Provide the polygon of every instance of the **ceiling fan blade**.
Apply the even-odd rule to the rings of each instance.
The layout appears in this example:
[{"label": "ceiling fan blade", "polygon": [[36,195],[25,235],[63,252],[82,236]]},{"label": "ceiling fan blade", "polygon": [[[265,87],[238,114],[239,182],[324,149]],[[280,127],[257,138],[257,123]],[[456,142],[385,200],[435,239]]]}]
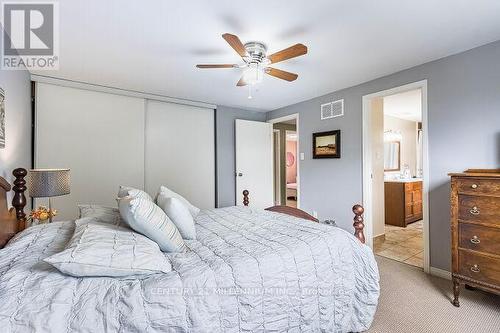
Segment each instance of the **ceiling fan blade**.
[{"label": "ceiling fan blade", "polygon": [[244,46],[240,40],[236,35],[228,34],[230,33],[226,33],[222,35],[222,36],[231,47],[242,57],[248,56],[246,50]]},{"label": "ceiling fan blade", "polygon": [[305,45],[301,44],[296,44],[292,46],[283,50],[277,52],[269,56],[268,55],[268,59],[272,62],[270,63],[275,63],[279,62],[296,57],[307,54],[308,49]]},{"label": "ceiling fan blade", "polygon": [[198,68],[232,68],[238,65],[228,64],[199,64],[195,66]]},{"label": "ceiling fan blade", "polygon": [[244,86],[248,84],[244,81],[243,77],[243,75],[237,83],[237,86]]},{"label": "ceiling fan blade", "polygon": [[298,75],[294,73],[289,72],[273,68],[268,67],[265,71],[267,74],[275,77],[281,79],[288,81],[293,81],[297,79],[298,77]]}]

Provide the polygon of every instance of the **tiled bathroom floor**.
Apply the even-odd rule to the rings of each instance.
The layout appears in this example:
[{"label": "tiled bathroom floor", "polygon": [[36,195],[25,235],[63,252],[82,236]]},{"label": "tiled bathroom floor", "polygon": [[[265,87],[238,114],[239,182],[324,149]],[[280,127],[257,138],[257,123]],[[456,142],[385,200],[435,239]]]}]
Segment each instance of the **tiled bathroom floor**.
[{"label": "tiled bathroom floor", "polygon": [[422,268],[423,268],[423,224],[421,220],[408,225],[406,228],[397,227],[389,225],[385,225],[385,241],[383,238],[379,238],[374,241],[374,253],[381,256],[398,261]]}]

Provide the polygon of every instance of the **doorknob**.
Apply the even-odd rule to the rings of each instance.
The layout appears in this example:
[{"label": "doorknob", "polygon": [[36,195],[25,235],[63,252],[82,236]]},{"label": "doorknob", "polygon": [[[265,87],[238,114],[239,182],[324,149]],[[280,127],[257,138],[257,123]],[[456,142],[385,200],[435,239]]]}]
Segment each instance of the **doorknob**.
[{"label": "doorknob", "polygon": [[242,177],[244,175],[241,173],[242,172],[238,173],[237,174],[238,177]]}]

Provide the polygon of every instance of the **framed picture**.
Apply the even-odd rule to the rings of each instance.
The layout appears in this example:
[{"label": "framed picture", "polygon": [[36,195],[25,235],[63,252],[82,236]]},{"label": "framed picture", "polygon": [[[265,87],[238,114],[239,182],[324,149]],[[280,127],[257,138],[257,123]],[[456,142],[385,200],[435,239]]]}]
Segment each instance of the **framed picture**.
[{"label": "framed picture", "polygon": [[313,159],[330,158],[341,158],[341,132],[342,131],[338,130],[323,132],[313,133]]},{"label": "framed picture", "polygon": [[5,148],[5,98],[5,94],[4,90],[0,87],[0,148]]}]

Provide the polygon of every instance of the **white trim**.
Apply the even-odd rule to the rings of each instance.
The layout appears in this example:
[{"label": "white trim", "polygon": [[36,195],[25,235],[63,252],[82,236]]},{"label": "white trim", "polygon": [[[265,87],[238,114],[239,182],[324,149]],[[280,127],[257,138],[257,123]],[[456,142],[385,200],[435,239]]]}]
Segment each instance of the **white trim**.
[{"label": "white trim", "polygon": [[[281,139],[279,134],[279,130],[275,130],[273,129],[273,190],[274,204],[277,205],[281,205],[281,197],[280,195],[276,196],[276,191],[277,187],[280,187],[280,173],[281,171],[279,167],[278,167],[274,164],[279,157],[277,158],[275,149],[274,149],[276,146],[280,147],[280,141]],[[275,137],[277,140],[277,144],[274,143]],[[275,133],[278,133],[278,135],[275,136]]]},{"label": "white trim", "polygon": [[426,273],[430,273],[430,252],[429,229],[429,197],[430,175],[429,164],[428,127],[427,81],[428,80],[424,80],[412,83],[386,90],[362,96],[362,107],[363,155],[363,205],[365,209],[365,232],[367,240],[367,244],[372,247],[373,230],[372,217],[372,185],[370,180],[372,172],[371,159],[371,141],[368,135],[371,121],[371,107],[370,100],[376,97],[383,97],[416,89],[421,89],[422,93],[422,120],[423,142],[423,224],[424,250],[424,257],[423,268]]},{"label": "white trim", "polygon": [[32,74],[31,79],[32,81],[51,84],[61,86],[82,89],[113,94],[132,97],[142,98],[150,100],[154,100],[179,104],[205,108],[216,109],[216,105],[207,103],[176,98],[162,95],[152,94],[124,89],[76,81]]},{"label": "white trim", "polygon": [[299,113],[295,113],[289,115],[277,118],[269,119],[267,121],[268,123],[272,123],[272,124],[281,122],[295,119],[296,121],[297,146],[297,178],[296,176],[298,186],[297,187],[297,208],[300,208],[301,198],[300,191],[301,190],[300,175],[300,134],[299,126],[300,127],[299,117]]},{"label": "white trim", "polygon": [[433,267],[430,267],[430,274],[444,279],[450,280],[452,279],[451,272],[437,268]]}]

